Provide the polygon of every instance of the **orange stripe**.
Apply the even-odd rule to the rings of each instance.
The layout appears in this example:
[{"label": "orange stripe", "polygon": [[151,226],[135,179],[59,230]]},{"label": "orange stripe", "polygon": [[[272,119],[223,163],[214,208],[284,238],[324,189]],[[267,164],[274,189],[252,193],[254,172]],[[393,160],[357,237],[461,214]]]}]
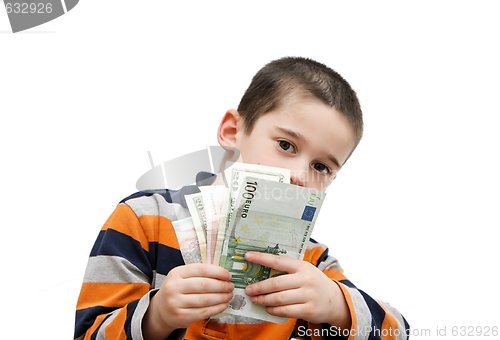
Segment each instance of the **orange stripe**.
[{"label": "orange stripe", "polygon": [[129,236],[134,239],[141,243],[142,248],[148,251],[149,247],[148,240],[139,221],[137,217],[133,211],[128,205],[124,204],[119,204],[115,210],[105,223],[101,230],[112,229]]},{"label": "orange stripe", "polygon": [[350,334],[348,340],[353,340],[356,334],[357,322],[354,306],[354,305],[351,298],[346,286],[341,283],[337,282],[337,283],[341,290],[343,294],[349,309],[351,316],[351,329]]},{"label": "orange stripe", "polygon": [[205,320],[196,321],[190,324],[184,337],[185,340],[208,339],[248,339],[257,340],[280,339],[288,339],[293,331],[295,324],[297,320],[290,318],[287,322],[280,324],[268,322],[257,324],[226,324]]},{"label": "orange stripe", "polygon": [[337,281],[343,280],[347,280],[347,279],[343,274],[343,272],[332,269],[326,269],[322,271],[330,278]]},{"label": "orange stripe", "polygon": [[[383,304],[379,303],[378,304],[385,312],[385,316],[381,326],[381,330],[380,334],[382,335],[382,340],[388,339],[388,340],[392,339],[396,339],[396,335],[399,334],[399,330],[398,323],[394,316],[387,310]],[[386,330],[385,332],[382,330]]]},{"label": "orange stripe", "polygon": [[311,249],[306,249],[305,253],[304,254],[304,261],[306,261],[311,263],[315,265],[317,265],[318,260],[325,250],[324,248],[318,245]]},{"label": "orange stripe", "polygon": [[93,334],[101,324],[107,315],[108,314],[102,314],[97,317],[93,324],[87,331],[85,335],[84,340],[89,340]]},{"label": "orange stripe", "polygon": [[96,306],[113,307],[121,307],[132,301],[140,298],[148,292],[150,288],[150,284],[140,283],[96,283],[84,282],[82,286],[79,299],[77,303],[77,309],[82,309]]},{"label": "orange stripe", "polygon": [[162,244],[178,250],[180,249],[175,230],[170,220],[162,216],[143,215],[139,219],[147,238],[150,241],[158,242]]},{"label": "orange stripe", "polygon": [[121,340],[125,340],[126,336],[124,326],[126,321],[127,313],[127,309],[123,308],[108,326],[106,327],[105,332],[105,337],[106,339]]}]

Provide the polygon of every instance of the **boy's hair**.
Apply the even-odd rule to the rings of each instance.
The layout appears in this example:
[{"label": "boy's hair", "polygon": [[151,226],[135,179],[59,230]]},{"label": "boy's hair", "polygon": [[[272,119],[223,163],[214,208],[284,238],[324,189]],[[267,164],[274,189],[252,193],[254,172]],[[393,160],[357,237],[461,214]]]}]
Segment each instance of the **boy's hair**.
[{"label": "boy's hair", "polygon": [[266,64],[255,76],[242,98],[238,107],[238,111],[244,120],[246,133],[250,133],[259,117],[268,112],[278,107],[286,96],[296,91],[305,95],[311,95],[339,111],[347,118],[354,130],[356,137],[356,146],[362,137],[363,127],[362,112],[355,92],[346,81],[336,72],[325,65],[308,58],[296,57],[285,57]]}]

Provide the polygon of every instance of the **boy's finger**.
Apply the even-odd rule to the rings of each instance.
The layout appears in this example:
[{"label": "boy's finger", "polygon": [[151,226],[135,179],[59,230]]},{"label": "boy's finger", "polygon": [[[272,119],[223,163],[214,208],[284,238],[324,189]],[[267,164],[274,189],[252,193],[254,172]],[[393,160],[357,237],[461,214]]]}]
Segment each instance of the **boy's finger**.
[{"label": "boy's finger", "polygon": [[224,293],[220,294],[212,293],[206,294],[184,295],[182,298],[182,308],[197,308],[208,307],[230,302],[233,296],[233,293]]},{"label": "boy's finger", "polygon": [[251,297],[251,302],[268,307],[283,306],[288,305],[306,303],[304,296],[299,289],[292,289],[264,295],[260,295]]},{"label": "boy's finger", "polygon": [[249,285],[245,289],[245,293],[250,296],[255,296],[264,294],[268,294],[281,291],[299,288],[301,284],[300,278],[295,275],[283,275],[271,278]]},{"label": "boy's finger", "polygon": [[179,274],[181,278],[199,277],[211,278],[220,280],[229,281],[231,277],[230,273],[225,269],[219,266],[211,264],[201,263],[194,263],[183,266],[179,271]]},{"label": "boy's finger", "polygon": [[293,304],[291,305],[279,306],[271,307],[267,307],[265,308],[268,313],[272,315],[289,318],[295,318],[299,319],[303,317],[304,312],[305,304]]},{"label": "boy's finger", "polygon": [[297,271],[298,263],[302,261],[294,259],[289,257],[257,252],[247,252],[245,255],[245,259],[250,262],[266,266],[282,272],[293,273]]},{"label": "boy's finger", "polygon": [[234,284],[228,281],[209,278],[203,277],[191,277],[183,281],[182,287],[179,287],[181,293],[188,294],[213,293],[231,293],[234,289]]},{"label": "boy's finger", "polygon": [[206,319],[222,312],[227,308],[228,304],[224,302],[220,304],[212,306],[207,307],[195,308],[182,308],[183,314],[188,315],[194,320],[199,320]]}]

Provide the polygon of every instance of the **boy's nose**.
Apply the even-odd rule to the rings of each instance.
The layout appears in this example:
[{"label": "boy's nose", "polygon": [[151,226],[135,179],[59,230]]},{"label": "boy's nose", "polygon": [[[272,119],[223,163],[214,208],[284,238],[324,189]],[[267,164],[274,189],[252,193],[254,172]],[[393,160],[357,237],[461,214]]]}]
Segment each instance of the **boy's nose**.
[{"label": "boy's nose", "polygon": [[293,171],[292,169],[290,180],[291,184],[292,184],[304,187],[306,184],[306,172],[302,171]]}]

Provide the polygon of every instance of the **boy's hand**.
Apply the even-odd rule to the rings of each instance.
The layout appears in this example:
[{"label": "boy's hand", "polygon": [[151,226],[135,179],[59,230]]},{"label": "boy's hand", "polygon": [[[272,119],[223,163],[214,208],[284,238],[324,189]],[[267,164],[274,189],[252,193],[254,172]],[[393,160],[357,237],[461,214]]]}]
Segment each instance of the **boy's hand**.
[{"label": "boy's hand", "polygon": [[210,264],[195,263],[177,267],[171,270],[166,277],[160,289],[152,299],[143,323],[143,330],[147,338],[164,338],[174,330],[180,328],[186,328],[194,321],[205,319],[221,312],[226,309],[233,295],[234,286],[230,281],[230,274],[225,268]]},{"label": "boy's hand", "polygon": [[294,259],[284,256],[254,252],[248,252],[245,257],[247,261],[263,265],[288,274],[267,279],[247,286],[244,292],[251,297],[252,302],[265,306],[268,313],[278,316],[302,319],[314,323],[327,323],[343,328],[350,328],[350,316],[346,301],[338,285],[316,267],[308,262]]}]

